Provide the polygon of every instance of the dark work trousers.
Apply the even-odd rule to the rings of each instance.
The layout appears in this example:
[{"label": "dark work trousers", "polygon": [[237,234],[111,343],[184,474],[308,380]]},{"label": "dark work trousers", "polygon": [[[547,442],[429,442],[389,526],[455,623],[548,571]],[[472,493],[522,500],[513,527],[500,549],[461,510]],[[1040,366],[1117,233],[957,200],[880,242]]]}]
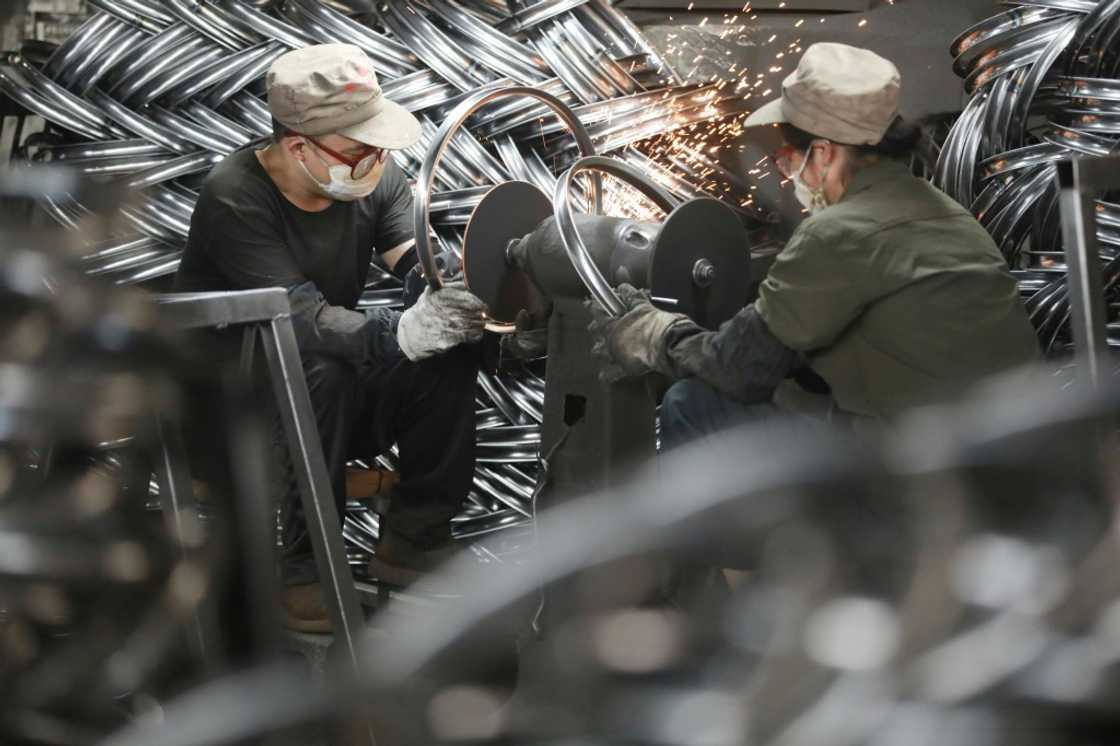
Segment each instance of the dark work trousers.
[{"label": "dark work trousers", "polygon": [[696,379],[685,379],[676,382],[668,389],[663,398],[660,411],[661,441],[662,451],[668,451],[689,443],[747,423],[767,421],[781,416],[777,407],[772,403],[743,404],[723,394],[712,387]]},{"label": "dark work trousers", "polygon": [[[907,556],[906,545],[911,541],[897,496],[889,491],[869,490],[864,494],[839,484],[831,498],[814,501],[807,517],[828,527],[837,556],[845,558],[843,571],[855,589],[876,597],[891,597],[904,587],[911,568],[897,558]],[[664,397],[661,410],[662,445],[665,452],[696,441],[703,441],[709,449],[734,448],[734,439],[721,437],[722,432],[748,423],[783,443],[789,443],[800,434],[820,433],[825,428],[835,428],[849,438],[861,438],[846,420],[832,425],[803,412],[793,412],[772,403],[742,404],[695,379],[686,379],[671,386]],[[679,566],[682,594],[697,594],[696,587],[703,587],[704,566],[756,570],[760,568],[760,547],[738,542],[731,537],[710,537],[705,547],[689,562]],[[727,450],[729,455],[749,465],[751,455]]]},{"label": "dark work trousers", "polygon": [[[304,370],[340,519],[343,515],[346,497],[345,463],[356,458],[371,459],[398,444],[400,481],[390,498],[388,514],[381,516],[382,531],[386,526],[422,548],[435,546],[450,539],[450,518],[458,512],[471,486],[475,463],[475,391],[479,354],[477,346],[463,346],[441,355],[414,363],[406,359],[389,366],[367,366],[359,371],[341,359],[325,356],[304,357]],[[277,421],[277,454],[282,467],[281,534],[282,538],[281,573],[286,586],[315,582],[318,577],[302,506],[287,451]]]}]

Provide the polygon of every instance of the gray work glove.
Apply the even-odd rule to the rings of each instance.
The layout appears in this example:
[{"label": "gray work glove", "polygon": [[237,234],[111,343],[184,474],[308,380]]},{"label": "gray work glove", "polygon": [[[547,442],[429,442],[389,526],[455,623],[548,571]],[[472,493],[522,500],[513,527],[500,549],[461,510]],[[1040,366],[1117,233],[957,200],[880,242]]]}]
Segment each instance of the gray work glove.
[{"label": "gray work glove", "polygon": [[687,316],[658,310],[650,302],[648,292],[641,291],[628,284],[622,284],[616,290],[627,310],[621,317],[612,317],[596,303],[587,301],[593,319],[587,330],[592,334],[592,352],[601,362],[600,379],[607,383],[615,383],[628,377],[638,376],[655,371],[670,374],[665,348],[667,334],[673,326],[690,321]]},{"label": "gray work glove", "polygon": [[503,359],[510,359],[522,361],[530,361],[542,358],[547,355],[548,338],[548,323],[547,316],[543,317],[523,309],[518,314],[515,320],[515,331],[502,337],[500,344],[500,348]]},{"label": "gray work glove", "polygon": [[461,281],[446,284],[438,290],[427,287],[416,303],[401,315],[397,331],[397,341],[402,351],[409,360],[416,362],[447,351],[461,344],[475,343],[481,340],[485,325],[484,313],[485,304],[465,288]]}]

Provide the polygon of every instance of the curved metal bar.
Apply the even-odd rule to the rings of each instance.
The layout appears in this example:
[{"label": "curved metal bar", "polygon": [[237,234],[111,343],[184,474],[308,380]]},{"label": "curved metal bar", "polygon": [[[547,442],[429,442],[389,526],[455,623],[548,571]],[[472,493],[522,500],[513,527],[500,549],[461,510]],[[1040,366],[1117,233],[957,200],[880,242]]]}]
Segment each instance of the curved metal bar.
[{"label": "curved metal bar", "polygon": [[300,28],[287,23],[276,17],[265,14],[242,0],[214,0],[215,4],[223,10],[233,20],[239,23],[252,32],[266,39],[279,42],[291,49],[301,48],[315,44],[314,39]]},{"label": "curved metal bar", "polygon": [[222,111],[233,121],[250,130],[260,137],[268,137],[272,132],[272,120],[266,104],[251,94],[245,91],[240,91],[226,102],[222,107]]},{"label": "curved metal bar", "polygon": [[253,132],[237,124],[195,101],[191,101],[181,107],[181,111],[196,122],[211,131],[235,143],[240,147],[251,143],[255,138]]},{"label": "curved metal bar", "polygon": [[541,0],[525,8],[516,12],[510,17],[499,24],[499,29],[508,34],[518,34],[526,31],[541,23],[584,4],[588,0]]},{"label": "curved metal bar", "polygon": [[172,70],[151,80],[143,87],[137,90],[129,99],[132,104],[138,106],[145,106],[186,81],[215,65],[221,65],[224,59],[225,51],[219,48],[209,45],[202,48],[188,59],[182,61]]},{"label": "curved metal bar", "polygon": [[22,80],[22,84],[54,106],[61,107],[72,115],[86,122],[92,126],[106,130],[115,136],[124,136],[125,132],[118,127],[102,112],[84,99],[75,95],[43,74],[17,53],[10,53],[2,57],[2,64]]},{"label": "curved metal bar", "polygon": [[221,157],[213,153],[205,152],[180,157],[133,175],[127,182],[129,189],[142,189],[183,176],[208,170],[220,161]]},{"label": "curved metal bar", "polygon": [[0,63],[0,92],[4,93],[25,108],[66,129],[94,140],[109,140],[114,138],[114,134],[106,128],[102,128],[91,124],[50,100],[31,90],[24,81],[12,75],[12,69]]},{"label": "curved metal bar", "polygon": [[654,184],[639,170],[620,160],[598,156],[588,156],[580,159],[559,179],[553,194],[554,214],[564,248],[578,275],[594,299],[612,316],[618,317],[627,310],[591,258],[575,224],[570,197],[575,177],[585,172],[598,172],[608,174],[630,185],[666,213],[671,212],[677,204],[663,188]]},{"label": "curved metal bar", "polygon": [[1062,34],[1068,22],[1046,27],[1045,31],[1037,33],[1028,33],[1020,36],[1011,44],[1006,47],[997,48],[990,53],[979,58],[970,70],[965,82],[966,92],[976,93],[993,80],[1010,72],[1032,65],[1047,48],[1057,34]]},{"label": "curved metal bar", "polygon": [[144,43],[148,36],[142,29],[130,28],[126,33],[119,37],[109,50],[98,58],[95,64],[89,66],[82,75],[76,79],[73,86],[75,90],[84,96],[95,86],[128,54]]},{"label": "curved metal bar", "polygon": [[[414,232],[417,252],[430,286],[438,289],[443,283],[432,251],[429,235],[430,231],[429,210],[437,170],[455,133],[471,115],[490,102],[511,97],[527,97],[535,99],[546,105],[566,124],[573,135],[582,154],[591,156],[595,151],[590,138],[582,124],[567,106],[554,96],[532,88],[515,86],[496,90],[483,91],[465,99],[450,113],[435,135],[417,176],[414,209]],[[595,193],[595,210],[600,209],[599,194]]]},{"label": "curved metal bar", "polygon": [[176,17],[199,33],[229,50],[237,50],[262,40],[254,34],[249,33],[228,20],[212,6],[202,4],[196,0],[162,0],[162,4]]},{"label": "curved metal bar", "polygon": [[1067,151],[1060,146],[1050,143],[1042,143],[1029,146],[997,155],[980,162],[978,166],[981,178],[986,180],[1003,176],[1013,171],[1053,162],[1068,157]]},{"label": "curved metal bar", "polygon": [[953,70],[958,76],[965,77],[976,58],[1010,41],[1012,37],[1026,27],[1032,27],[1039,22],[1054,18],[1058,14],[1051,9],[1034,7],[1021,7],[1009,10],[981,21],[958,36],[950,45],[950,53],[954,58]]},{"label": "curved metal bar", "polygon": [[467,56],[436,26],[419,12],[417,8],[409,6],[402,8],[400,3],[387,3],[382,6],[380,16],[383,23],[398,37],[427,65],[462,91],[469,91],[490,81],[493,76],[479,66],[478,62]]},{"label": "curved metal bar", "polygon": [[143,74],[150,66],[177,46],[198,37],[186,24],[176,24],[147,39],[136,55],[116,69],[112,70],[113,82],[104,89],[109,93],[115,93],[124,86],[129,85],[133,79]]},{"label": "curved metal bar", "polygon": [[206,38],[192,34],[177,36],[175,41],[169,44],[165,52],[161,43],[160,50],[156,55],[159,59],[153,59],[143,67],[135,67],[133,75],[119,79],[111,91],[113,95],[129,105],[136,105],[136,98],[149,83],[166,73],[174,71],[197,56],[209,53],[221,54],[221,48]]},{"label": "curved metal bar", "polygon": [[527,46],[490,27],[473,16],[452,0],[430,0],[429,6],[433,14],[442,19],[459,35],[464,39],[469,51],[501,75],[510,77],[520,84],[529,85],[539,83],[553,76],[553,72],[538,53]]},{"label": "curved metal bar", "polygon": [[285,51],[283,47],[273,47],[271,52],[249,62],[241,70],[231,74],[219,85],[215,85],[213,89],[208,93],[203,101],[205,105],[215,108],[225,103],[241,92],[254,81],[264,77],[271,64]]},{"label": "curved metal bar", "polygon": [[103,110],[107,116],[131,133],[155,143],[172,152],[183,154],[197,149],[191,141],[180,137],[166,128],[129,109],[99,89],[92,89],[89,94],[89,100]]},{"label": "curved metal bar", "polygon": [[144,0],[87,0],[90,6],[99,8],[143,29],[150,33],[157,33],[176,22],[175,17],[162,9],[159,4]]},{"label": "curved metal bar", "polygon": [[419,68],[417,56],[404,45],[354,21],[315,0],[287,0],[281,8],[282,12],[305,29],[308,33],[324,43],[343,41],[355,44],[365,50],[377,64],[378,73],[389,79],[415,72]]},{"label": "curved metal bar", "polygon": [[1078,31],[1079,24],[1076,19],[1068,22],[1058,30],[1034,63],[1015,99],[1010,123],[1013,142],[1022,142],[1026,135],[1029,114],[1031,106],[1039,87],[1055,63],[1064,52]]},{"label": "curved metal bar", "polygon": [[[184,81],[176,88],[169,91],[165,97],[165,103],[172,108],[194,97],[204,90],[229,78],[237,71],[256,66],[267,59],[268,65],[288,49],[277,42],[268,41],[246,49],[232,56],[225,56],[196,71],[192,78]],[[245,86],[239,85],[237,91]]]},{"label": "curved metal bar", "polygon": [[42,73],[67,87],[71,87],[83,68],[87,67],[97,59],[98,52],[104,45],[106,39],[111,39],[123,31],[131,28],[128,24],[106,13],[95,13],[80,28],[57,48],[42,68]]},{"label": "curved metal bar", "polygon": [[151,107],[151,113],[156,122],[179,137],[207,150],[223,154],[228,154],[234,152],[245,143],[230,137],[225,133],[206,130],[196,124],[160,107]]}]

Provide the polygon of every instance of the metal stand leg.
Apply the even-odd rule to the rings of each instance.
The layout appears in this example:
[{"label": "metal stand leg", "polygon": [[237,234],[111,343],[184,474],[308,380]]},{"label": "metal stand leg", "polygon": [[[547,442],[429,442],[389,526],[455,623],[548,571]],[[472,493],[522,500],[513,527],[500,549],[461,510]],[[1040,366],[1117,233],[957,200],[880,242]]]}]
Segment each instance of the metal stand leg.
[{"label": "metal stand leg", "polygon": [[[159,445],[155,468],[156,477],[160,492],[160,501],[165,522],[179,544],[180,551],[184,552],[189,543],[184,525],[184,511],[193,499],[193,489],[186,451],[180,432],[161,417],[157,417],[156,422]],[[201,660],[209,662],[214,652],[208,644],[202,621],[196,609],[189,627],[192,644]]]},{"label": "metal stand leg", "polygon": [[[346,559],[339,516],[336,507],[291,321],[287,295],[281,287],[236,292],[164,295],[156,297],[168,322],[182,329],[223,328],[233,325],[246,325],[240,360],[243,372],[251,368],[258,333],[263,345],[278,408],[290,452],[315,558],[335,639],[344,652],[346,663],[355,679],[360,677],[357,644],[363,621],[355,585]],[[368,732],[368,743],[374,744],[373,732]]]},{"label": "metal stand leg", "polygon": [[1106,362],[1107,346],[1106,315],[1103,296],[1102,265],[1097,242],[1095,197],[1101,192],[1120,186],[1120,157],[1080,159],[1057,164],[1057,179],[1067,266],[1071,319],[1076,355],[1084,379],[1091,389],[1099,390],[1107,373],[1104,369]]},{"label": "metal stand leg", "polygon": [[312,546],[336,641],[342,645],[348,659],[358,671],[357,639],[363,621],[353,580],[348,566],[337,512],[290,318],[283,316],[274,318],[261,331],[279,411],[292,458]]},{"label": "metal stand leg", "polygon": [[255,325],[247,325],[243,331],[242,344],[240,355],[239,371],[246,381],[249,381],[252,373],[256,350],[256,344],[258,337],[258,327]]}]

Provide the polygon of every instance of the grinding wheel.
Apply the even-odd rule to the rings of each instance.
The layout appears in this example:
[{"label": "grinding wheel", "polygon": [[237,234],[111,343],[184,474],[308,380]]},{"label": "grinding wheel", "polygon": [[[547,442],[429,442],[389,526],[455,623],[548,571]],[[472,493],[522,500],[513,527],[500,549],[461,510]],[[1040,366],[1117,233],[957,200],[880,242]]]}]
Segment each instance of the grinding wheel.
[{"label": "grinding wheel", "polygon": [[672,212],[656,238],[649,272],[651,296],[655,298],[654,303],[665,310],[686,314],[704,328],[715,329],[744,307],[748,297],[750,282],[750,256],[746,232],[736,213],[720,201],[710,198],[699,198],[680,205]]},{"label": "grinding wheel", "polygon": [[540,306],[540,294],[526,272],[506,264],[506,249],[509,242],[530,233],[553,212],[551,200],[538,188],[526,182],[512,181],[497,185],[488,192],[472,213],[463,241],[463,265],[467,287],[488,305],[489,329],[499,332],[510,332],[519,310]]}]

